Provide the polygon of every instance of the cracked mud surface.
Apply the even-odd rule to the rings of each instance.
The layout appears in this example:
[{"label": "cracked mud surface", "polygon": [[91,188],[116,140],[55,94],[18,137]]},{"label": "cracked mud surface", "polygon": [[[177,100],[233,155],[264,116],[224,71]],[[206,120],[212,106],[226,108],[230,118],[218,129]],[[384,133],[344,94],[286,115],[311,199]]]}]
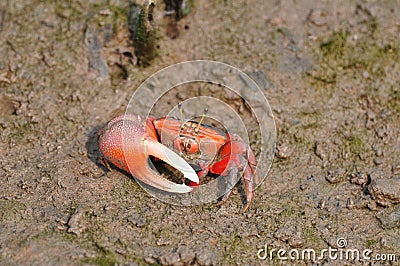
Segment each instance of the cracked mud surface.
[{"label": "cracked mud surface", "polygon": [[[282,2],[257,0],[251,1],[195,1],[195,9],[175,25],[180,34],[169,39],[162,5],[156,8],[155,19],[159,25],[157,57],[146,67],[139,66],[129,39],[125,11],[129,5],[124,1],[112,1],[107,5],[100,1],[57,3],[49,1],[16,1],[0,2],[0,218],[0,264],[5,265],[86,265],[145,265],[149,264],[174,265],[286,265],[275,256],[271,262],[257,259],[257,251],[267,245],[275,249],[310,248],[317,250],[336,246],[337,238],[346,238],[349,248],[362,250],[368,248],[375,253],[400,253],[399,219],[400,185],[400,7],[395,1],[344,1],[329,3],[316,1]],[[256,191],[253,204],[246,214],[241,214],[243,190],[239,186],[226,204],[218,207],[211,204],[193,207],[182,207],[165,204],[150,196],[128,175],[118,171],[108,171],[97,162],[96,131],[110,119],[123,112],[133,92],[149,75],[171,64],[192,59],[207,59],[221,61],[240,68],[251,76],[263,90],[275,115],[278,135],[276,156],[268,177]],[[202,95],[202,88],[182,94],[167,95],[163,100],[167,109],[189,95]],[[343,261],[317,260],[320,265],[343,265]],[[238,110],[242,108],[236,99],[227,99],[228,103]],[[311,261],[295,261],[300,265],[308,265]]]}]

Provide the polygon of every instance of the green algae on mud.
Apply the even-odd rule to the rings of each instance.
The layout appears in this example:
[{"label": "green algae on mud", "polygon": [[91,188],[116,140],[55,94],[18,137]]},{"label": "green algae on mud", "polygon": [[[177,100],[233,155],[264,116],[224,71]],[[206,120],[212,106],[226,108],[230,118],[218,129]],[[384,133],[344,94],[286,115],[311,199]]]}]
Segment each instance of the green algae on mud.
[{"label": "green algae on mud", "polygon": [[131,37],[134,42],[135,49],[135,53],[139,60],[139,64],[143,66],[148,66],[153,59],[157,56],[156,44],[157,34],[157,30],[154,24],[153,11],[155,7],[155,1],[144,1],[145,4],[139,5],[133,3],[130,5],[130,9],[128,23],[132,35]]},{"label": "green algae on mud", "polygon": [[381,43],[377,43],[373,36],[369,36],[354,40],[349,41],[350,33],[345,30],[335,32],[320,44],[320,51],[317,52],[319,64],[315,66],[313,70],[307,74],[317,81],[327,84],[335,84],[338,78],[342,78],[343,75],[348,75],[349,71],[357,74],[368,73],[371,79],[375,78],[378,79],[385,77],[385,67],[395,64],[400,61],[400,44],[399,40],[386,40]]}]

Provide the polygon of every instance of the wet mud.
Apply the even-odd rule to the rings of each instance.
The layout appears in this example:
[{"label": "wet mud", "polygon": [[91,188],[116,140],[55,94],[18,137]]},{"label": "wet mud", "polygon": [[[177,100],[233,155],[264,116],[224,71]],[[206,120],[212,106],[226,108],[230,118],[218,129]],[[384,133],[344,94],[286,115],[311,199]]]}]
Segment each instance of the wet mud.
[{"label": "wet mud", "polygon": [[[152,13],[157,27],[154,55],[147,65],[140,64],[129,26],[130,4],[126,1],[5,1],[0,2],[0,253],[1,265],[288,265],[276,255],[262,260],[256,254],[267,245],[271,249],[316,249],[338,248],[338,239],[346,240],[348,249],[370,250],[377,254],[400,254],[400,75],[400,4],[396,1],[206,1],[196,0],[189,13],[175,22],[160,0]],[[194,59],[205,59],[221,61],[241,69],[257,82],[271,106],[277,129],[277,147],[274,161],[266,180],[257,188],[251,208],[242,215],[244,188],[239,184],[228,201],[219,207],[212,204],[188,207],[170,205],[150,197],[130,175],[114,169],[110,171],[99,163],[97,132],[107,121],[124,111],[135,89],[150,75],[171,64]],[[210,94],[223,100],[243,116],[250,129],[250,145],[257,155],[260,148],[256,126],[249,110],[237,95],[229,95],[210,85],[192,85],[163,96],[153,113],[160,116],[185,98]],[[398,261],[343,261],[326,258],[315,260],[292,260],[292,265],[379,265],[398,265]]]}]

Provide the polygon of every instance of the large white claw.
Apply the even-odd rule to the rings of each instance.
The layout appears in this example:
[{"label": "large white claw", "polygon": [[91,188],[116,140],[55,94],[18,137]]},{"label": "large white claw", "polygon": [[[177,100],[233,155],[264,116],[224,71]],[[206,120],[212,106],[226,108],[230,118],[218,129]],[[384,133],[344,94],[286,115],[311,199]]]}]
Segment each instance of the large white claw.
[{"label": "large white claw", "polygon": [[165,146],[161,143],[155,141],[149,140],[144,140],[144,144],[149,154],[158,158],[162,160],[181,172],[184,176],[186,178],[196,183],[199,183],[199,179],[196,173],[190,165],[186,161],[173,151]]},{"label": "large white claw", "polygon": [[[149,185],[168,192],[177,193],[188,193],[194,189],[184,184],[179,184],[172,182],[165,178],[155,171],[148,165],[148,161],[140,159],[138,157],[151,155],[160,159],[172,166],[183,174],[185,178],[187,178],[195,183],[199,183],[199,179],[196,173],[190,165],[186,161],[173,151],[162,144],[156,141],[149,139],[143,139],[141,143],[143,154],[134,153],[134,155],[130,153],[126,154],[126,159],[130,171],[136,178]],[[145,161],[145,165],[142,167],[138,167],[137,162],[139,161]]]}]

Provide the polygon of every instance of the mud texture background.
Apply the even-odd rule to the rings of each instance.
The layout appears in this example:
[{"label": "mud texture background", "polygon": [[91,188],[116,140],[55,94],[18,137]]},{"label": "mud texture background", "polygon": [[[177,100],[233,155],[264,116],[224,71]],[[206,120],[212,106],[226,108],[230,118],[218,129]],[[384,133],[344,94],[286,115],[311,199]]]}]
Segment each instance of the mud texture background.
[{"label": "mud texture background", "polygon": [[[338,237],[346,238],[348,248],[373,250],[373,255],[379,253],[400,255],[400,52],[400,1],[215,1],[197,0],[189,15],[174,24],[169,17],[164,17],[164,3],[159,3],[154,12],[154,19],[157,24],[155,59],[140,66],[129,35],[129,1],[42,1],[2,0],[0,7],[0,264],[5,265],[159,265],[249,265],[288,264],[276,257],[262,261],[257,258],[257,251],[267,245],[275,249],[335,248]],[[257,189],[253,204],[246,214],[241,214],[243,190],[238,186],[230,200],[219,208],[211,204],[194,207],[171,206],[151,197],[129,176],[118,171],[108,171],[97,162],[96,131],[115,115],[123,112],[135,88],[150,75],[168,65],[190,59],[208,59],[221,61],[242,69],[260,84],[273,110],[276,120],[278,139],[276,156],[267,180]],[[351,261],[333,261],[326,258],[315,262],[320,265],[343,265]],[[178,93],[163,100],[174,104],[187,96]],[[398,265],[398,262],[378,262],[358,261],[354,264]],[[232,107],[242,108],[236,99],[225,99]],[[299,265],[313,264],[308,260],[290,262]],[[199,96],[202,90],[187,92]]]}]

